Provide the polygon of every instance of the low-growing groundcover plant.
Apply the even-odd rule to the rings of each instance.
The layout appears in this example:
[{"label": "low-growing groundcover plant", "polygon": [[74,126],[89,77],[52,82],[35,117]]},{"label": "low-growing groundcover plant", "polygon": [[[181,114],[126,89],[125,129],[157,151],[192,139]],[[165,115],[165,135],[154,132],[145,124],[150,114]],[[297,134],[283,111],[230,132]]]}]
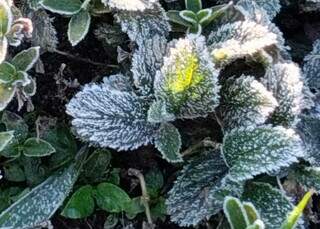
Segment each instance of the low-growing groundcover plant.
[{"label": "low-growing groundcover plant", "polygon": [[[271,0],[202,1],[198,0],[25,0],[15,4],[10,0],[0,0],[0,108],[1,112],[0,127],[0,228],[56,228],[56,219],[90,223],[103,215],[103,228],[167,228],[170,223],[177,227],[251,229],[271,229],[310,228],[317,218],[314,214],[319,207],[311,195],[320,193],[320,74],[320,38],[316,32],[312,50],[306,55],[300,54],[300,65],[295,62],[285,37],[275,23],[281,7],[288,8],[298,5],[302,10],[319,12],[320,7],[317,1],[293,3],[289,1]],[[80,62],[100,66],[104,64],[57,50],[57,46],[68,47],[72,50],[97,51],[95,42],[85,47],[86,39],[91,39],[94,34],[103,44],[104,50],[98,48],[98,53],[113,50],[112,58],[119,61],[105,77],[86,78],[84,85],[69,99],[65,92],[72,87],[74,81],[63,78],[66,65],[62,65],[53,78],[60,89],[58,98],[66,102],[65,113],[56,119],[43,116],[43,111],[30,101],[36,93],[36,79],[29,75],[50,74],[44,70],[47,66],[46,54],[58,53]],[[65,25],[62,30],[52,17],[60,19]],[[48,82],[40,79],[42,88]],[[40,94],[41,100],[49,96]],[[142,160],[143,167],[136,166]],[[66,125],[68,117],[71,125]]]}]

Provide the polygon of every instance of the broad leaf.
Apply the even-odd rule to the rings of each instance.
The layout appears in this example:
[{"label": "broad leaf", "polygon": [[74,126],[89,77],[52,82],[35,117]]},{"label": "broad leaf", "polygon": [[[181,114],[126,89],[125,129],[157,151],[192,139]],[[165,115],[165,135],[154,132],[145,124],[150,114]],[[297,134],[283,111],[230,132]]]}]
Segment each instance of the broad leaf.
[{"label": "broad leaf", "polygon": [[157,100],[164,102],[169,113],[175,114],[177,118],[188,118],[205,117],[208,113],[213,111],[218,104],[219,100],[218,72],[210,61],[209,53],[206,48],[204,37],[192,37],[191,36],[173,42],[169,54],[165,57],[163,66],[156,76],[155,83],[155,93]]},{"label": "broad leaf", "polygon": [[77,162],[72,164],[68,167],[54,175],[51,176],[41,184],[36,187],[18,200],[0,215],[0,227],[5,228],[33,228],[50,219],[64,200],[71,190],[77,178],[82,165],[82,160],[86,153],[82,152]]},{"label": "broad leaf", "polygon": [[96,187],[95,198],[98,206],[102,209],[108,211],[106,212],[115,213],[119,213],[125,210],[128,204],[131,200],[129,196],[128,196],[126,192],[117,186],[110,183],[101,183]]},{"label": "broad leaf", "polygon": [[240,78],[228,80],[222,87],[221,91],[221,106],[223,117],[224,130],[230,130],[234,128],[263,124],[267,119],[270,114],[276,108],[278,104],[276,100],[273,96],[265,87],[251,76],[244,76],[243,74]]},{"label": "broad leaf", "polygon": [[224,66],[229,63],[237,59],[245,57],[252,57],[256,54],[262,51],[266,48],[273,45],[277,45],[277,35],[270,31],[267,27],[249,20],[241,21],[238,22],[225,24],[217,30],[212,32],[209,36],[208,41],[209,47],[211,51],[211,55],[213,60],[217,66]]},{"label": "broad leaf", "polygon": [[48,142],[44,140],[36,138],[30,138],[26,140],[23,145],[23,152],[25,156],[32,157],[41,157],[48,156],[56,152],[55,148]]},{"label": "broad leaf", "polygon": [[262,221],[266,224],[266,228],[271,229],[279,229],[282,224],[286,218],[287,214],[293,209],[293,206],[288,199],[280,190],[274,188],[270,185],[265,183],[260,183],[251,183],[246,186],[245,191],[241,198],[252,203],[257,209],[261,216]]},{"label": "broad leaf", "polygon": [[25,72],[31,69],[38,60],[40,53],[40,47],[32,47],[19,53],[13,58],[11,62],[15,67],[17,70],[18,71],[25,71]]},{"label": "broad leaf", "polygon": [[208,150],[205,152],[199,152],[200,155],[194,158],[186,165],[184,167],[176,181],[173,187],[170,191],[169,196],[166,202],[168,214],[171,216],[171,220],[177,223],[181,226],[197,225],[202,220],[209,217],[222,209],[224,198],[229,195],[239,196],[241,193],[241,185],[230,182],[229,180],[224,178],[228,171],[228,169],[223,160],[218,150]]},{"label": "broad leaf", "polygon": [[87,10],[83,10],[83,8],[81,11],[74,15],[72,17],[69,23],[68,30],[68,38],[72,45],[72,46],[76,46],[80,41],[82,41],[87,34],[88,33],[91,21],[91,17],[89,12]]},{"label": "broad leaf", "polygon": [[286,129],[282,127],[276,127],[266,126],[254,127],[250,127],[235,129],[225,135],[223,143],[223,153],[226,161],[230,169],[231,178],[237,181],[242,181],[253,178],[256,175],[267,173],[278,172],[281,168],[286,167],[297,161],[299,157],[303,157],[304,153],[301,140],[292,129]]},{"label": "broad leaf", "polygon": [[152,141],[157,126],[147,122],[147,112],[149,105],[148,99],[144,97],[138,97],[134,92],[128,91],[120,91],[113,88],[106,82],[99,84],[93,84],[87,85],[71,100],[67,106],[67,113],[75,118],[72,122],[79,136],[85,140],[102,147],[108,147],[121,150],[135,149]]},{"label": "broad leaf", "polygon": [[93,196],[93,188],[89,184],[78,189],[71,197],[64,208],[61,214],[62,216],[73,219],[77,219],[84,218],[89,216],[94,212],[95,204]]},{"label": "broad leaf", "polygon": [[303,89],[303,82],[301,73],[300,69],[297,65],[292,62],[287,63],[278,63],[267,69],[266,74],[262,81],[266,88],[273,93],[279,104],[272,116],[272,120],[274,124],[290,125],[295,124],[296,118],[304,108],[309,108],[305,107]]},{"label": "broad leaf", "polygon": [[156,147],[161,153],[163,158],[167,160],[169,162],[179,162],[183,161],[182,156],[180,153],[181,145],[181,139],[179,131],[178,131],[174,125],[167,123],[165,123],[160,126],[160,128],[156,134],[154,143]]},{"label": "broad leaf", "polygon": [[81,10],[82,2],[79,0],[42,0],[42,2],[40,4],[46,9],[55,13],[66,15],[71,15],[75,14]]}]

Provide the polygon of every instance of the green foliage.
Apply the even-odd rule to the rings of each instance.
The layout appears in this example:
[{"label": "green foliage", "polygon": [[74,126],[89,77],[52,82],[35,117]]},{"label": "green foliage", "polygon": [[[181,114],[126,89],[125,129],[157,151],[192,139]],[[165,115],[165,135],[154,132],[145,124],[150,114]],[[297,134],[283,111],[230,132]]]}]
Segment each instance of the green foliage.
[{"label": "green foliage", "polygon": [[91,17],[88,11],[81,9],[77,14],[73,15],[69,23],[68,32],[68,36],[72,46],[76,46],[80,41],[82,41],[88,32],[91,21]]}]

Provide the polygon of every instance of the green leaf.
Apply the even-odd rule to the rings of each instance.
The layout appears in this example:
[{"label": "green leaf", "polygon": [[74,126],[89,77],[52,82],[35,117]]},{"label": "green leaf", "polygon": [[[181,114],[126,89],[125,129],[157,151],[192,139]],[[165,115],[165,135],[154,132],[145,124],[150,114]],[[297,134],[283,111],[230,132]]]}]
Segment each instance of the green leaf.
[{"label": "green leaf", "polygon": [[254,182],[256,183],[251,183],[246,186],[244,193],[242,197],[243,200],[251,202],[256,208],[260,214],[262,220],[265,224],[267,229],[279,229],[282,224],[286,218],[287,214],[293,209],[293,206],[288,199],[280,190],[274,188],[270,185],[266,183]]},{"label": "green leaf", "polygon": [[319,194],[320,192],[320,171],[319,167],[311,167],[297,166],[292,169],[289,173],[288,179],[296,182],[306,191],[311,189],[315,189]]},{"label": "green leaf", "polygon": [[21,153],[21,148],[19,143],[17,139],[13,137],[11,141],[0,153],[3,156],[9,158],[15,158],[20,157]]},{"label": "green leaf", "polygon": [[6,179],[13,182],[22,182],[26,180],[26,178],[23,170],[18,164],[14,163],[7,164],[9,165],[4,166],[5,178]]},{"label": "green leaf", "polygon": [[8,83],[14,80],[15,76],[17,73],[15,66],[5,61],[4,62],[0,64],[0,83]]},{"label": "green leaf", "polygon": [[248,202],[246,202],[242,203],[242,204],[248,218],[248,220],[249,224],[253,224],[256,220],[260,219],[259,213],[257,211],[253,204]]},{"label": "green leaf", "polygon": [[83,160],[86,156],[86,149],[84,148],[79,152],[77,161],[66,168],[51,176],[41,184],[36,187],[27,194],[23,196],[0,215],[0,228],[33,228],[50,219],[63,202],[66,197],[70,192],[77,178],[82,166]]},{"label": "green leaf", "polygon": [[49,130],[43,134],[42,139],[48,142],[54,147],[56,151],[48,160],[50,168],[54,169],[63,165],[68,162],[73,158],[77,151],[77,144],[75,139],[68,127],[61,125],[59,125],[54,128]]},{"label": "green leaf", "polygon": [[40,53],[40,48],[39,46],[37,47],[32,47],[19,53],[13,58],[11,62],[15,67],[17,70],[18,71],[25,71],[25,72],[31,69],[37,61],[39,59]]},{"label": "green leaf", "polygon": [[14,136],[14,132],[12,131],[9,131],[5,132],[0,132],[0,152],[3,151],[13,138]]},{"label": "green leaf", "polygon": [[161,153],[163,158],[167,160],[169,162],[181,162],[183,161],[182,157],[180,153],[181,145],[181,139],[179,131],[177,130],[175,126],[169,123],[163,123],[157,133],[155,137],[155,141],[154,142],[156,147]]},{"label": "green leaf", "polygon": [[35,95],[37,87],[36,82],[34,79],[29,76],[30,83],[24,86],[23,88],[23,92],[25,96],[30,97],[34,95]]},{"label": "green leaf", "polygon": [[126,210],[127,203],[131,201],[130,197],[128,196],[126,192],[117,186],[110,183],[100,183],[96,188],[95,198],[98,206],[102,209],[108,211],[106,212],[114,213],[118,213]]},{"label": "green leaf", "polygon": [[187,22],[193,24],[191,25],[196,25],[198,22],[197,16],[194,12],[187,10],[183,10],[182,12],[181,10],[179,14],[181,18]]},{"label": "green leaf", "polygon": [[212,9],[204,9],[202,10],[201,10],[196,14],[199,22],[200,25],[201,23],[201,25],[210,19],[210,15],[211,16],[213,12],[212,13]]},{"label": "green leaf", "polygon": [[4,111],[1,120],[1,122],[5,124],[6,128],[6,130],[15,132],[14,133],[14,137],[20,142],[24,141],[27,137],[29,132],[28,130],[28,126],[25,122],[23,118],[16,114],[8,111]]},{"label": "green leaf", "polygon": [[152,219],[156,220],[161,219],[163,222],[166,218],[167,212],[167,208],[165,204],[166,199],[162,196],[157,199],[157,203],[150,208]]},{"label": "green leaf", "polygon": [[223,143],[223,152],[226,162],[230,168],[230,174],[232,178],[237,181],[242,181],[253,178],[255,176],[264,173],[278,172],[282,168],[287,167],[293,163],[298,161],[298,157],[304,157],[304,151],[302,146],[302,142],[298,135],[291,129],[286,129],[282,127],[262,126],[257,127],[249,126],[250,127],[234,129],[225,135]]},{"label": "green leaf", "polygon": [[56,152],[55,148],[48,142],[44,140],[35,138],[30,138],[26,140],[23,145],[23,152],[25,156],[32,157],[41,157],[48,156]]},{"label": "green leaf", "polygon": [[201,0],[185,0],[186,9],[194,12],[195,13],[196,13],[202,9],[202,4]]},{"label": "green leaf", "polygon": [[141,197],[135,197],[129,202],[127,204],[125,209],[126,215],[129,219],[133,219],[137,216],[136,215],[145,211],[145,208],[143,204],[142,203]]},{"label": "green leaf", "polygon": [[288,216],[285,221],[281,227],[281,229],[291,229],[295,228],[299,218],[300,218],[303,213],[303,212],[310,200],[313,194],[313,191],[310,191],[306,193],[303,198],[299,203]]},{"label": "green leaf", "polygon": [[40,158],[30,157],[23,156],[18,159],[20,160],[23,167],[26,178],[27,183],[28,185],[33,187],[40,184],[42,182],[48,177],[50,171],[48,169],[41,160]]},{"label": "green leaf", "polygon": [[13,16],[10,8],[7,2],[8,1],[0,1],[0,37],[2,37],[9,32],[13,20]]},{"label": "green leaf", "polygon": [[16,87],[14,86],[10,86],[0,83],[0,111],[4,110],[13,98],[16,91]]},{"label": "green leaf", "polygon": [[107,172],[110,165],[111,158],[111,154],[108,150],[96,149],[90,156],[87,160],[84,166],[84,169],[81,176],[87,180],[87,182],[93,183],[96,182],[100,182],[106,179]]},{"label": "green leaf", "polygon": [[77,13],[81,10],[82,2],[79,0],[42,0],[41,5],[46,9],[52,12],[60,14],[69,15],[73,15]]},{"label": "green leaf", "polygon": [[224,202],[224,208],[223,206],[224,212],[230,224],[232,229],[246,229],[249,223],[249,221],[247,217],[246,212],[239,199],[232,197],[226,197],[225,201]]},{"label": "green leaf", "polygon": [[4,61],[6,57],[8,46],[8,41],[6,37],[0,37],[0,63]]},{"label": "green leaf", "polygon": [[148,193],[151,198],[157,198],[164,184],[164,178],[161,172],[158,168],[154,168],[145,175],[145,179],[147,190]]},{"label": "green leaf", "polygon": [[88,33],[91,21],[91,17],[88,11],[84,10],[81,10],[81,11],[74,15],[72,17],[69,23],[68,30],[68,38],[72,45],[72,46],[76,46],[80,41],[82,41],[87,34]]},{"label": "green leaf", "polygon": [[170,21],[177,24],[187,27],[193,26],[191,25],[193,24],[187,21],[182,17],[180,15],[180,11],[174,10],[169,10],[166,14]]},{"label": "green leaf", "polygon": [[73,194],[64,208],[61,214],[62,216],[73,219],[78,219],[87,217],[91,215],[94,211],[95,204],[93,196],[93,189],[91,185],[87,185],[80,188]]}]

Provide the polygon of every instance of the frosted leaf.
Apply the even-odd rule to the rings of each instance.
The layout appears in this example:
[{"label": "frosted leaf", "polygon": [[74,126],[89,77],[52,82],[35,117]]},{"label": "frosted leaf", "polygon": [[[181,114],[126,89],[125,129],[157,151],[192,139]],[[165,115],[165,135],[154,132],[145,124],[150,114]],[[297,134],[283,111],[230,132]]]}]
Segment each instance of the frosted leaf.
[{"label": "frosted leaf", "polygon": [[286,218],[287,214],[293,210],[293,206],[290,202],[288,198],[279,190],[274,188],[270,185],[266,183],[254,182],[256,183],[251,183],[246,186],[242,199],[251,202],[257,209],[261,216],[262,221],[263,221],[268,229],[279,229]]},{"label": "frosted leaf", "polygon": [[40,46],[43,52],[44,51],[51,51],[57,48],[58,42],[57,34],[56,30],[53,25],[53,18],[50,18],[48,14],[47,14],[45,10],[40,9],[38,10],[29,12],[27,16],[32,19],[33,25],[33,30],[32,37],[31,41],[33,46]]},{"label": "frosted leaf", "polygon": [[241,181],[253,178],[257,174],[276,172],[284,167],[287,167],[293,163],[298,161],[297,157],[303,157],[304,153],[301,140],[292,129],[288,129],[278,126],[279,127],[263,126],[257,127],[249,126],[251,127],[235,129],[225,135],[222,149],[226,162],[230,168],[230,174],[232,178],[237,181]]},{"label": "frosted leaf", "polygon": [[223,113],[224,130],[230,130],[237,127],[264,124],[271,112],[276,108],[278,104],[276,100],[273,96],[271,92],[267,91],[265,87],[251,76],[243,76],[234,80],[229,80],[223,85],[221,94],[222,100],[221,105]]},{"label": "frosted leaf", "polygon": [[83,154],[78,162],[72,164],[68,167],[52,176],[23,196],[7,209],[0,214],[0,228],[10,228],[14,229],[29,228],[34,228],[49,220],[60,206],[63,202],[70,192],[79,174],[79,173],[82,166]]},{"label": "frosted leaf", "polygon": [[267,69],[265,76],[262,80],[262,83],[266,86],[268,90],[272,92],[279,104],[272,116],[273,122],[277,124],[292,125],[297,121],[296,118],[305,107],[303,90],[304,90],[303,80],[300,69],[295,63],[291,62],[285,63],[278,63]]},{"label": "frosted leaf", "polygon": [[115,82],[110,86],[107,81],[101,84],[91,84],[87,85],[71,100],[67,106],[67,113],[74,118],[72,123],[75,128],[78,135],[84,140],[88,141],[93,144],[102,147],[109,147],[115,149],[122,150],[135,149],[143,145],[147,145],[153,139],[156,127],[155,125],[147,122],[147,113],[149,106],[149,99],[145,97],[138,97],[133,91],[121,91],[114,88]]},{"label": "frosted leaf", "polygon": [[269,30],[268,27],[262,25],[250,20],[246,20],[233,23],[229,23],[222,26],[217,30],[212,32],[209,36],[208,41],[209,47],[211,51],[211,55],[214,61],[218,65],[225,65],[239,58],[241,58],[254,55],[270,46],[277,45],[277,35]]},{"label": "frosted leaf", "polygon": [[107,6],[111,8],[113,8],[117,10],[132,11],[144,11],[148,9],[152,9],[154,7],[155,3],[158,3],[158,0],[102,0],[103,3]]},{"label": "frosted leaf", "polygon": [[[250,4],[254,4],[254,3],[258,6],[263,10],[264,10],[269,17],[270,21],[271,20],[279,13],[281,8],[280,1],[278,0],[249,0],[253,3]],[[238,4],[239,5],[241,5],[244,9],[245,10],[250,11],[250,8],[249,1],[247,1],[246,0],[247,4],[244,4],[245,1],[240,0]]]},{"label": "frosted leaf", "polygon": [[197,225],[202,220],[209,217],[222,209],[224,197],[228,195],[238,195],[232,191],[233,189],[237,191],[239,185],[235,186],[230,184],[232,183],[226,184],[223,178],[227,175],[228,170],[219,152],[209,150],[192,159],[187,165],[185,165],[169,194],[169,196],[166,202],[168,213],[171,217],[172,221],[177,223],[181,226]]},{"label": "frosted leaf", "polygon": [[157,101],[153,102],[148,111],[148,121],[151,122],[158,123],[174,121],[175,120],[175,116],[167,111],[166,104],[162,101]]},{"label": "frosted leaf", "polygon": [[154,87],[156,99],[165,102],[168,112],[174,114],[179,118],[188,118],[205,117],[208,113],[213,111],[219,102],[219,94],[218,76],[219,72],[215,69],[211,61],[205,44],[204,37],[198,37],[188,36],[187,38],[174,41],[168,55],[164,59],[164,64],[160,71],[157,72]]},{"label": "frosted leaf", "polygon": [[316,40],[313,45],[313,49],[311,53],[304,58],[304,63],[303,72],[308,82],[308,86],[315,89],[320,89],[320,39],[318,40]]},{"label": "frosted leaf", "polygon": [[311,189],[315,189],[319,194],[320,192],[320,168],[318,167],[307,167],[299,166],[299,167],[292,169],[292,170],[289,174],[289,179],[293,180],[295,181],[305,189],[305,191],[307,191]]},{"label": "frosted leaf", "polygon": [[153,9],[145,10],[143,13],[139,12],[121,12],[117,13],[116,17],[121,26],[123,32],[127,33],[130,39],[136,42],[140,46],[144,45],[145,40],[153,38],[156,35],[161,36],[163,40],[169,33],[170,29],[170,25],[167,19],[165,12],[160,4],[156,4],[156,5]]},{"label": "frosted leaf", "polygon": [[181,145],[181,138],[180,134],[178,130],[175,126],[169,123],[162,123],[160,127],[156,134],[154,143],[156,147],[161,153],[163,158],[169,162],[181,162],[183,161],[182,156],[180,153]]},{"label": "frosted leaf", "polygon": [[154,78],[156,74],[156,71],[160,69],[163,63],[163,57],[166,51],[167,42],[165,38],[159,35],[156,35],[151,38],[144,40],[144,44],[138,47],[133,56],[132,61],[132,68],[131,70],[133,74],[134,82],[135,86],[138,88],[140,93],[144,95],[152,93],[153,87]]},{"label": "frosted leaf", "polygon": [[315,111],[316,110],[312,110],[309,114],[304,114],[300,116],[300,121],[297,125],[297,128],[302,139],[305,145],[306,150],[306,156],[304,159],[311,163],[311,165],[316,166],[320,166],[320,153],[319,155],[320,149],[320,113]]}]

